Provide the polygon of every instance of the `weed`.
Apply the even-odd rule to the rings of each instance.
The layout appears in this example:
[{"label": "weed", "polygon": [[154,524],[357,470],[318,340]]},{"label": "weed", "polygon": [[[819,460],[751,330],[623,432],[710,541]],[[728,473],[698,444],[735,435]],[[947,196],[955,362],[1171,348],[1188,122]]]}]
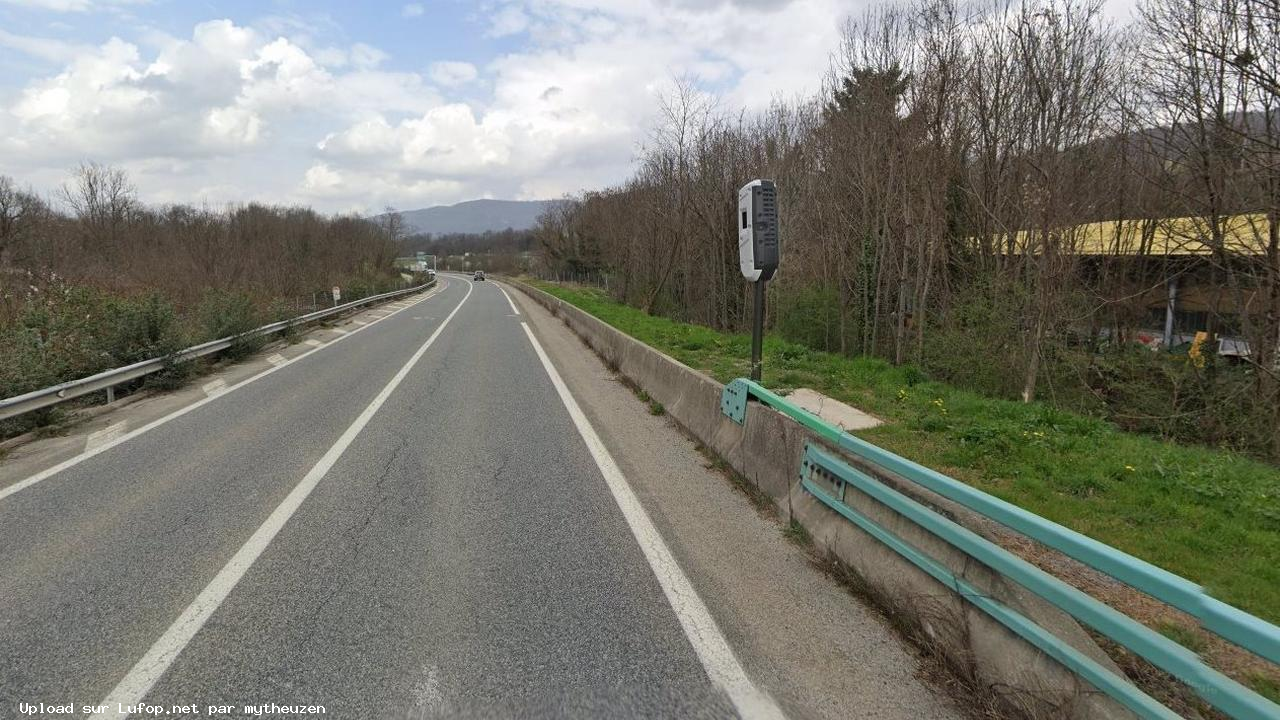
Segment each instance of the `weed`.
[{"label": "weed", "polygon": [[1273,702],[1280,704],[1280,682],[1273,677],[1266,676],[1256,672],[1247,679],[1247,684],[1256,692]]},{"label": "weed", "polygon": [[788,539],[802,546],[807,547],[812,546],[813,542],[812,536],[804,526],[793,518],[783,529],[783,535]]},{"label": "weed", "polygon": [[1167,621],[1160,621],[1153,628],[1169,639],[1198,654],[1202,653],[1208,648],[1207,641],[1200,633],[1175,622]]}]

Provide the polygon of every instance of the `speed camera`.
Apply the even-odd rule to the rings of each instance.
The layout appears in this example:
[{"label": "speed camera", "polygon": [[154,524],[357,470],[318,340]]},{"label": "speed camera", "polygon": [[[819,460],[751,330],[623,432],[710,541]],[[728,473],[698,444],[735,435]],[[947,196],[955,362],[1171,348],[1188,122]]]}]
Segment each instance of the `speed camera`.
[{"label": "speed camera", "polygon": [[738,236],[740,256],[740,269],[745,279],[753,282],[770,280],[779,265],[779,239],[776,188],[773,181],[758,179],[744,185],[739,191],[738,216]]}]

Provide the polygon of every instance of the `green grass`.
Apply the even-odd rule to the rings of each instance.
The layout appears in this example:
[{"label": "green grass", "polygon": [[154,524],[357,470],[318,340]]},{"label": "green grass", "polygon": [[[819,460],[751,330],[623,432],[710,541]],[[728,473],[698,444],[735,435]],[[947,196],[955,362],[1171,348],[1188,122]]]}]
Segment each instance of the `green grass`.
[{"label": "green grass", "polygon": [[1162,621],[1155,624],[1155,629],[1168,638],[1188,649],[1198,654],[1204,653],[1208,646],[1207,642],[1199,632],[1176,623],[1166,621]]},{"label": "green grass", "polygon": [[[896,367],[876,358],[835,356],[768,336],[764,346],[764,385],[779,391],[808,386],[887,420],[886,425],[858,434],[865,439],[1205,586],[1213,596],[1275,623],[1280,622],[1280,469],[1229,452],[1174,444],[1122,431],[1100,420],[1064,412],[1039,403],[1026,404],[990,398],[932,381],[914,367]],[[615,302],[597,290],[538,283],[543,289],[595,315],[612,326],[723,382],[748,375],[749,336],[724,333],[651,315]]]}]

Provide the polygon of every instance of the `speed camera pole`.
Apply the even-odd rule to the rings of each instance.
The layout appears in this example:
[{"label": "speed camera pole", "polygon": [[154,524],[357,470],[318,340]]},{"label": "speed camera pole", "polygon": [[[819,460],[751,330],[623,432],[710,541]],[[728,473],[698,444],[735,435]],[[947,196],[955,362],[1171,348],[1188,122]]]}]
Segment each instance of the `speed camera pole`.
[{"label": "speed camera pole", "polygon": [[763,333],[765,310],[765,284],[776,272],[779,262],[779,246],[776,189],[774,181],[757,179],[740,188],[738,210],[740,270],[745,279],[754,284],[753,319],[751,357],[751,379],[758,382],[761,378]]},{"label": "speed camera pole", "polygon": [[753,318],[751,353],[750,378],[757,382],[761,379],[763,330],[765,306],[765,280],[761,279],[754,282]]}]

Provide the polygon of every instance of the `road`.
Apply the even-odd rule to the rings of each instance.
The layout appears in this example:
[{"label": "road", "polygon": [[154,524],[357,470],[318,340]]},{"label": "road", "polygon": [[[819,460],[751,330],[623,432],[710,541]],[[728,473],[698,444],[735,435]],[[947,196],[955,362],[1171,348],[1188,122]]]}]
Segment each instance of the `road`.
[{"label": "road", "polygon": [[[716,481],[676,430],[639,419],[619,429],[617,420],[644,407],[620,387],[594,386],[593,357],[564,337],[564,329],[491,283],[451,275],[433,295],[405,303],[272,366],[269,372],[91,454],[71,457],[55,472],[0,479],[0,716],[18,715],[23,703],[104,705],[101,718],[192,705],[177,715],[209,717],[211,704],[236,708],[228,717],[244,717],[243,706],[323,706],[328,717],[951,717],[950,705],[918,679],[918,666],[882,623],[805,563],[722,482],[715,499],[688,499],[647,485],[694,474],[706,488]],[[707,555],[705,533],[756,533],[764,550],[737,549],[738,559]],[[793,587],[764,589],[741,564],[754,555],[763,574],[794,573]],[[734,527],[697,528],[698,503],[722,504]],[[781,633],[775,603],[807,585],[813,588],[791,604],[792,627]],[[833,657],[861,677],[828,683]],[[635,445],[647,440],[673,449],[670,463]],[[847,636],[829,630],[833,608],[850,626]],[[600,415],[605,402],[636,405]],[[882,695],[858,703],[848,692]]]}]

